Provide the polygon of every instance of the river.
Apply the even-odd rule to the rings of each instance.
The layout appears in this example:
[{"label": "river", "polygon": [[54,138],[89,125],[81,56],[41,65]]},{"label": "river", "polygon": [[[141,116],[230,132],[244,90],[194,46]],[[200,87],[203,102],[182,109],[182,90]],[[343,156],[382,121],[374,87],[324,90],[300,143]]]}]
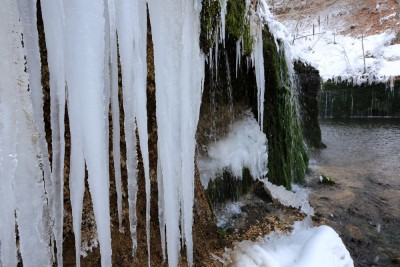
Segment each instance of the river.
[{"label": "river", "polygon": [[[327,146],[326,150],[311,150],[310,172],[308,183],[313,192],[310,198],[311,203],[316,209],[317,214],[315,218],[317,222],[332,226],[341,236],[352,256],[356,266],[400,266],[400,119],[335,119],[321,121],[322,139]],[[335,180],[336,184],[332,186],[319,184],[319,177],[321,173]]]}]

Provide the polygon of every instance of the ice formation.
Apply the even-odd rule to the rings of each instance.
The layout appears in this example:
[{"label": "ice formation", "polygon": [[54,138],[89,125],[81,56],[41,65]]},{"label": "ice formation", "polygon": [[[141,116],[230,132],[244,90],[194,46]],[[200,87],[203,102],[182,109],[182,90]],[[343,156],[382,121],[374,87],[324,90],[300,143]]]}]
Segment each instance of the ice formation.
[{"label": "ice formation", "polygon": [[[0,266],[17,266],[16,225],[18,229],[22,260],[25,266],[51,266],[56,259],[59,266],[63,265],[62,253],[64,205],[65,110],[67,106],[71,136],[69,184],[76,252],[76,266],[80,265],[81,245],[81,229],[86,168],[96,222],[102,266],[111,266],[111,241],[109,195],[109,123],[108,116],[110,103],[112,110],[112,141],[119,227],[122,232],[122,183],[121,178],[118,69],[118,59],[120,54],[123,93],[124,127],[127,152],[128,192],[130,229],[134,255],[137,248],[137,173],[138,161],[137,146],[139,142],[143,162],[146,192],[146,219],[148,252],[150,257],[150,186],[146,96],[147,60],[147,18],[146,1],[42,0],[41,5],[50,77],[52,148],[52,164],[50,168],[44,129],[40,55],[38,38],[36,1],[4,0],[0,15],[0,97]],[[153,38],[156,87],[158,138],[158,179],[160,231],[164,259],[168,258],[169,266],[178,266],[180,248],[186,247],[188,266],[193,264],[192,226],[193,222],[195,136],[200,110],[205,60],[199,45],[201,2],[180,0],[148,1]],[[209,157],[220,157],[231,152],[227,147],[233,143],[239,146],[237,154],[222,165],[214,166],[210,172],[218,172],[228,166],[237,175],[241,174],[237,167],[248,167],[255,178],[266,174],[266,139],[254,118],[233,125],[231,134],[219,143],[214,144],[214,153]],[[259,112],[258,119],[262,126],[264,74],[262,38],[262,24],[270,19],[265,2],[260,1],[262,9],[255,11],[259,20],[253,26],[254,47],[253,60],[257,76]],[[215,72],[218,65],[218,43],[224,41],[225,31],[226,0],[221,0],[221,22],[216,33],[215,59]],[[242,55],[241,46],[237,42],[237,66]],[[54,239],[58,258],[52,256]],[[246,1],[247,9],[251,1]]]},{"label": "ice formation", "polygon": [[64,52],[63,54],[64,37],[63,34],[58,34],[63,32],[63,15],[60,0],[42,0],[41,4],[42,12],[42,16],[46,33],[46,38],[48,61],[50,76],[51,121],[52,137],[52,169],[51,176],[53,191],[49,193],[53,195],[53,205],[52,209],[54,222],[53,232],[57,248],[57,260],[58,266],[63,266],[62,252],[64,205],[64,166],[65,144],[64,136],[65,130],[64,122],[66,98],[65,89]]},{"label": "ice formation", "polygon": [[111,243],[109,205],[108,140],[107,130],[108,123],[105,114],[109,107],[105,105],[104,78],[105,30],[104,3],[93,0],[84,2],[77,0],[63,2],[65,14],[65,68],[68,91],[68,107],[71,135],[71,157],[70,178],[71,200],[76,247],[76,260],[78,267],[80,263],[80,251],[81,241],[80,232],[82,213],[85,171],[85,162],[88,172],[88,181],[93,203],[93,207],[96,220],[98,237],[101,251],[101,262],[103,266],[111,266]]},{"label": "ice formation", "polygon": [[192,215],[194,192],[194,169],[195,135],[199,116],[204,73],[204,58],[199,46],[200,21],[199,16],[200,10],[193,1],[176,0],[160,1],[150,0],[149,5],[150,17],[154,47],[154,59],[155,65],[158,137],[159,161],[159,170],[161,170],[162,188],[163,195],[158,196],[164,201],[163,217],[166,228],[166,237],[169,266],[177,266],[180,246],[180,235],[187,249],[187,259],[190,267],[193,262],[192,226],[193,221]]},{"label": "ice formation", "polygon": [[210,180],[215,179],[218,175],[222,175],[224,170],[230,171],[232,175],[240,179],[242,175],[243,168],[248,168],[253,178],[259,178],[267,174],[267,164],[268,160],[267,149],[267,142],[266,135],[260,129],[259,125],[250,112],[231,125],[227,137],[216,142],[209,144],[207,148],[207,155],[198,159],[198,166],[203,187],[207,187]]},{"label": "ice formation", "polygon": [[25,266],[50,266],[51,262],[50,241],[51,228],[46,195],[42,173],[43,159],[36,155],[42,155],[40,138],[45,138],[38,133],[34,120],[34,110],[31,100],[31,94],[28,89],[29,77],[25,71],[25,58],[26,51],[22,44],[23,27],[19,19],[18,7],[16,1],[4,1],[4,7],[0,11],[0,59],[0,67],[2,75],[0,82],[0,203],[1,210],[0,215],[0,236],[1,248],[0,255],[1,263],[5,266],[17,266],[17,255],[15,225],[17,225],[19,234],[19,249]]},{"label": "ice formation", "polygon": [[263,40],[262,36],[263,26],[263,22],[258,16],[254,14],[251,19],[251,24],[252,24],[251,28],[254,32],[254,36],[253,51],[251,55],[252,63],[255,68],[257,88],[257,92],[258,102],[257,100],[258,108],[258,121],[260,125],[261,131],[263,131],[264,121],[264,106],[265,84],[264,64],[263,47]]},{"label": "ice formation", "polygon": [[116,2],[117,17],[117,29],[121,58],[121,63],[123,83],[123,91],[124,97],[123,102],[125,114],[125,131],[127,150],[129,208],[130,218],[130,228],[132,236],[133,250],[134,255],[137,248],[137,216],[136,212],[137,194],[137,173],[136,128],[137,128],[145,173],[146,187],[146,226],[147,230],[148,254],[150,257],[150,187],[149,168],[148,145],[147,120],[146,97],[147,61],[147,18],[146,1],[141,0],[139,1],[120,1]]}]

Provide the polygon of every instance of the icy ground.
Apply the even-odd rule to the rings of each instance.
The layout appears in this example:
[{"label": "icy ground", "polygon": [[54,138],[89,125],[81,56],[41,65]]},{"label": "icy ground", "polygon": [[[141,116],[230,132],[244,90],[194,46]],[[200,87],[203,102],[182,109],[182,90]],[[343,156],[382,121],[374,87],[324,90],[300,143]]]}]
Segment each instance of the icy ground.
[{"label": "icy ground", "polygon": [[[244,241],[237,243],[232,251],[228,251],[224,260],[225,264],[233,264],[229,266],[239,266],[298,267],[302,266],[313,267],[349,267],[353,266],[353,260],[338,234],[331,228],[327,226],[313,227],[311,217],[314,213],[314,209],[310,205],[308,200],[309,190],[294,185],[291,192],[280,186],[275,186],[263,178],[266,172],[267,160],[266,139],[254,117],[248,115],[231,125],[229,134],[223,139],[209,145],[207,157],[198,160],[199,169],[201,174],[203,185],[207,186],[209,180],[219,176],[223,170],[230,170],[234,176],[240,179],[243,167],[248,167],[255,178],[261,178],[265,185],[271,193],[272,198],[284,205],[299,209],[307,215],[306,219],[295,223],[293,232],[289,235],[278,232],[273,232],[266,236],[259,242]],[[240,202],[230,202],[219,211],[218,226],[224,228],[232,218],[239,215],[244,204]]]}]

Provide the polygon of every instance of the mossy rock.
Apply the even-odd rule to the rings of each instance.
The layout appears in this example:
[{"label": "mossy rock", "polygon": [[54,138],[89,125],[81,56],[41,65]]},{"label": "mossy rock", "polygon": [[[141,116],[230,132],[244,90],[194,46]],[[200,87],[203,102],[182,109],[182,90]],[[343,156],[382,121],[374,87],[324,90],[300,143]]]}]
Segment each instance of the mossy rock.
[{"label": "mossy rock", "polygon": [[292,182],[299,183],[304,182],[304,178],[307,171],[309,158],[307,148],[304,142],[297,109],[296,104],[296,100],[291,89],[291,85],[286,62],[284,47],[283,43],[279,39],[277,42],[279,47],[276,46],[275,38],[269,31],[267,26],[263,32],[264,61],[269,63],[265,65],[264,71],[265,75],[265,106],[264,127],[268,141],[268,178],[272,183],[284,186],[290,190]]},{"label": "mossy rock", "polygon": [[[249,56],[252,52],[253,40],[250,33],[250,24],[248,10],[246,10],[246,1],[240,0],[229,0],[227,3],[227,13],[225,17],[226,25],[225,39],[229,38],[233,38],[236,42],[240,40],[242,41],[243,48],[245,56]],[[203,0],[202,5],[203,7],[200,16],[201,27],[200,40],[200,44],[202,51],[206,54],[208,54],[210,50],[215,44],[215,35],[221,23],[221,6],[219,0]]]},{"label": "mossy rock", "polygon": [[218,203],[222,203],[229,200],[234,201],[238,201],[239,197],[247,193],[255,182],[248,168],[243,169],[242,177],[240,178],[233,176],[229,169],[224,170],[222,174],[214,180],[210,181],[206,190],[207,195],[210,201],[212,206]]},{"label": "mossy rock", "polygon": [[336,184],[335,180],[331,178],[324,175],[320,175],[319,180],[321,184],[330,185],[334,185]]},{"label": "mossy rock", "polygon": [[214,44],[215,40],[214,39],[214,34],[221,20],[220,13],[221,15],[221,8],[219,0],[203,0],[202,3],[203,8],[202,8],[200,16],[201,29],[200,38],[200,44],[201,48],[205,54],[208,54],[210,49]]}]

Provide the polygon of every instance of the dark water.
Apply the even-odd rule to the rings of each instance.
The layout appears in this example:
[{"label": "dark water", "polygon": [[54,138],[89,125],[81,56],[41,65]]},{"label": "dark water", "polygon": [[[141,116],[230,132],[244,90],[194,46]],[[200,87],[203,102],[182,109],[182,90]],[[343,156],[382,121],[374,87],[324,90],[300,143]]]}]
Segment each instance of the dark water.
[{"label": "dark water", "polygon": [[[355,266],[400,266],[400,119],[343,119],[341,120],[325,120],[321,122],[322,138],[328,149],[312,151],[311,167],[312,171],[309,181],[314,193],[310,200],[320,214],[318,216],[321,222],[333,226],[342,237],[355,262]],[[317,183],[320,174],[327,175],[338,183],[334,186],[324,186]]]}]

